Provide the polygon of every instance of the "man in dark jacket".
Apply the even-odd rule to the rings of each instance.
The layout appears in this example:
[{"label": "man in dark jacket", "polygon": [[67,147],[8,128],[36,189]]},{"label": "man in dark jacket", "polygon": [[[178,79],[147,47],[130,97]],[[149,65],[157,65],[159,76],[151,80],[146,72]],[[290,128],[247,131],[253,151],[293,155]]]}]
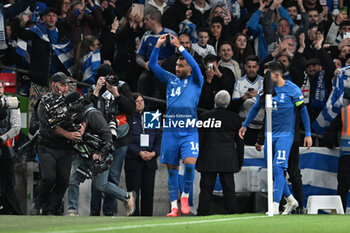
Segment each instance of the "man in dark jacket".
[{"label": "man in dark jacket", "polygon": [[[69,75],[74,63],[74,56],[70,40],[68,34],[62,26],[56,25],[57,21],[57,11],[53,8],[48,7],[43,13],[43,23],[35,25],[27,30],[21,30],[19,37],[24,40],[31,41],[31,49],[30,58],[29,75],[30,79],[37,84],[44,86],[49,86],[49,77],[59,71],[63,72],[67,75]],[[27,52],[27,46],[21,47],[24,51],[22,52]]]},{"label": "man in dark jacket", "polygon": [[178,33],[179,31],[179,24],[185,20],[190,21],[197,25],[198,27],[202,27],[205,22],[200,11],[195,8],[192,2],[192,0],[177,0],[174,5],[167,9],[164,13],[162,17],[162,22],[163,26],[168,28]]},{"label": "man in dark jacket", "polygon": [[0,58],[3,62],[7,62],[4,60],[7,60],[8,58],[5,59],[5,56],[9,50],[8,41],[6,41],[7,37],[5,36],[6,32],[6,20],[10,19],[14,17],[24,11],[32,2],[32,0],[20,0],[15,2],[10,6],[5,8],[3,4],[0,4],[0,14],[1,22],[0,20],[2,30],[0,30]]},{"label": "man in dark jacket", "polygon": [[199,139],[200,151],[196,165],[196,169],[201,173],[200,188],[198,211],[198,215],[209,215],[209,204],[216,180],[217,174],[219,175],[223,190],[225,205],[229,214],[237,213],[237,204],[235,192],[234,177],[234,172],[239,172],[243,164],[244,146],[244,142],[238,137],[238,131],[241,125],[240,119],[238,115],[226,109],[231,100],[229,93],[223,89],[215,95],[215,109],[201,114],[199,119],[203,121],[213,119],[221,121],[221,128],[203,128],[199,130]]},{"label": "man in dark jacket", "polygon": [[218,57],[211,54],[206,56],[204,60],[205,66],[205,71],[204,75],[205,79],[201,92],[200,101],[199,99],[198,107],[210,110],[214,108],[214,98],[217,92],[221,90],[225,90],[229,92],[229,93],[233,93],[234,83],[235,85],[235,78],[233,72],[229,68],[218,65]]},{"label": "man in dark jacket", "polygon": [[[81,130],[77,130],[75,129],[72,131],[64,126],[57,125],[53,127],[49,123],[49,117],[43,101],[40,101],[37,112],[40,125],[40,137],[38,143],[38,156],[40,161],[41,175],[41,180],[39,185],[35,191],[36,195],[32,206],[30,210],[30,215],[38,215],[41,208],[43,208],[42,215],[61,215],[62,213],[58,209],[65,192],[68,187],[72,157],[74,153],[73,148],[73,141],[80,140],[82,135]],[[68,92],[68,84],[70,81],[66,75],[60,72],[59,72],[51,77],[52,81],[51,83],[52,91],[53,92],[43,96],[43,99],[56,99]]]},{"label": "man in dark jacket", "polygon": [[[119,185],[119,181],[125,156],[127,149],[127,145],[132,144],[132,114],[135,108],[135,104],[133,100],[129,86],[124,82],[120,80],[114,75],[114,71],[110,65],[104,64],[98,68],[96,76],[96,84],[95,88],[90,96],[93,106],[100,110],[109,124],[113,135],[113,143],[116,149],[113,155],[113,162],[110,171],[109,177],[115,184]],[[105,215],[114,215],[117,200],[106,195],[104,199],[104,204],[103,211]],[[101,204],[100,198],[96,197],[95,195],[101,196],[101,193],[92,188],[92,192],[91,215],[99,215]],[[107,79],[111,76],[113,80]]]},{"label": "man in dark jacket", "polygon": [[[95,108],[87,101],[79,100],[73,103],[81,107],[82,120],[84,120],[83,127],[85,136],[88,134],[96,135],[101,141],[97,150],[93,152],[90,159],[96,161],[102,161],[110,156],[110,150],[112,135],[111,131],[101,112]],[[107,169],[100,174],[96,175],[93,174],[92,178],[96,189],[112,197],[120,200],[124,203],[126,210],[126,216],[132,215],[135,210],[135,200],[133,192],[128,193],[112,182],[108,180],[109,173],[112,172]],[[78,214],[79,186],[81,179],[79,179],[79,174],[77,173],[77,169],[83,167],[89,167],[89,163],[90,161],[77,155],[77,156],[73,162],[69,181],[68,196],[68,216],[77,216]],[[98,196],[96,201],[100,201]]]}]

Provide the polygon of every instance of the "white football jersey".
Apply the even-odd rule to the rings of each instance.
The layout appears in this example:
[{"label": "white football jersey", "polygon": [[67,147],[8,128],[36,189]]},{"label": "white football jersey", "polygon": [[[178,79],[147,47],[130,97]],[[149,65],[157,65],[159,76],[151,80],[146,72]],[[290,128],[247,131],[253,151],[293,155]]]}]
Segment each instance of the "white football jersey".
[{"label": "white football jersey", "polygon": [[[236,80],[232,97],[232,99],[238,99],[244,95],[248,90],[249,88],[253,88],[256,92],[257,91],[263,86],[263,83],[264,77],[258,75],[254,82],[252,82],[248,79],[246,75],[243,76],[243,77],[237,80]],[[239,110],[239,115],[243,120],[244,121],[248,115],[249,112],[252,107],[255,103],[256,101],[256,97],[254,97],[244,101],[242,105]],[[259,112],[254,120],[250,125],[249,123],[249,127],[253,129],[258,129],[262,128],[263,124],[264,114],[264,109],[260,109]],[[254,122],[259,122],[259,124],[255,124]]]}]

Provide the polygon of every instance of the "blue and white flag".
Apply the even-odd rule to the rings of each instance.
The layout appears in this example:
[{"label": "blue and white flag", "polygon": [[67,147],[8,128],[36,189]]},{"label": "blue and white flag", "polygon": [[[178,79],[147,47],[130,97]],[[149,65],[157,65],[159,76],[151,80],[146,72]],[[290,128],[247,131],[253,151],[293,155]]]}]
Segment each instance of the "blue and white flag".
[{"label": "blue and white flag", "polygon": [[99,50],[92,51],[85,55],[82,59],[82,65],[81,69],[83,76],[82,80],[87,83],[94,84],[95,82],[94,78],[98,68],[99,67],[101,63],[101,59],[100,50],[98,49]]},{"label": "blue and white flag", "polygon": [[[64,43],[60,43],[54,44],[50,42],[46,29],[43,23],[34,26],[28,29],[29,30],[33,32],[37,35],[43,40],[49,43],[57,57],[71,75],[73,74],[74,62],[74,53],[72,44],[70,40],[68,42]],[[22,57],[23,57],[26,63],[30,64],[30,55],[32,50],[30,42],[22,41],[24,40],[20,40],[17,44],[16,52]],[[54,29],[58,32],[57,28]]]},{"label": "blue and white flag", "polygon": [[27,66],[25,67],[29,67],[30,61],[31,47],[31,41],[29,41],[27,42],[21,39],[18,39],[17,43],[16,52],[18,54],[22,57],[23,61],[23,63]]},{"label": "blue and white flag", "polygon": [[325,106],[317,118],[312,124],[312,128],[316,133],[321,135],[325,134],[325,133],[327,129],[338,114],[343,106],[344,83],[344,82],[348,77],[346,71],[350,70],[350,66],[346,66],[342,68],[341,67],[339,75],[333,80],[333,89],[327,101]]}]

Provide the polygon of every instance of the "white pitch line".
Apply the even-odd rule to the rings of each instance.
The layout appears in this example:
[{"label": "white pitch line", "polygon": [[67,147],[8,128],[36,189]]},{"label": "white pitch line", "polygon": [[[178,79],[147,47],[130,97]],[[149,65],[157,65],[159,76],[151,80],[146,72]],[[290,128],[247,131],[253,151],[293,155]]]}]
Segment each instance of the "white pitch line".
[{"label": "white pitch line", "polygon": [[184,222],[163,223],[156,224],[152,224],[134,225],[121,226],[111,227],[107,227],[91,229],[68,230],[60,231],[50,231],[50,233],[69,233],[90,232],[97,232],[115,230],[135,229],[136,228],[154,227],[171,226],[181,225],[188,224],[197,224],[206,223],[223,222],[227,221],[244,220],[260,218],[265,218],[270,216],[250,216],[252,217],[248,217],[228,218],[219,219],[207,220],[203,220]]}]

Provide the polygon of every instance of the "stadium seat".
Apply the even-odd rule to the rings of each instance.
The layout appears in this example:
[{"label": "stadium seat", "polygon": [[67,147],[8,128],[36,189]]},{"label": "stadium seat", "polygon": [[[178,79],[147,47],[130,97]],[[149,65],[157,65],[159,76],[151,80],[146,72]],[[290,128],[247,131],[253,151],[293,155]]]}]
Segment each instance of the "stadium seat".
[{"label": "stadium seat", "polygon": [[331,210],[333,214],[334,213],[339,214],[344,214],[344,212],[340,196],[338,195],[312,195],[308,197],[307,206],[306,205],[307,210],[307,214],[318,214],[318,210]]}]

